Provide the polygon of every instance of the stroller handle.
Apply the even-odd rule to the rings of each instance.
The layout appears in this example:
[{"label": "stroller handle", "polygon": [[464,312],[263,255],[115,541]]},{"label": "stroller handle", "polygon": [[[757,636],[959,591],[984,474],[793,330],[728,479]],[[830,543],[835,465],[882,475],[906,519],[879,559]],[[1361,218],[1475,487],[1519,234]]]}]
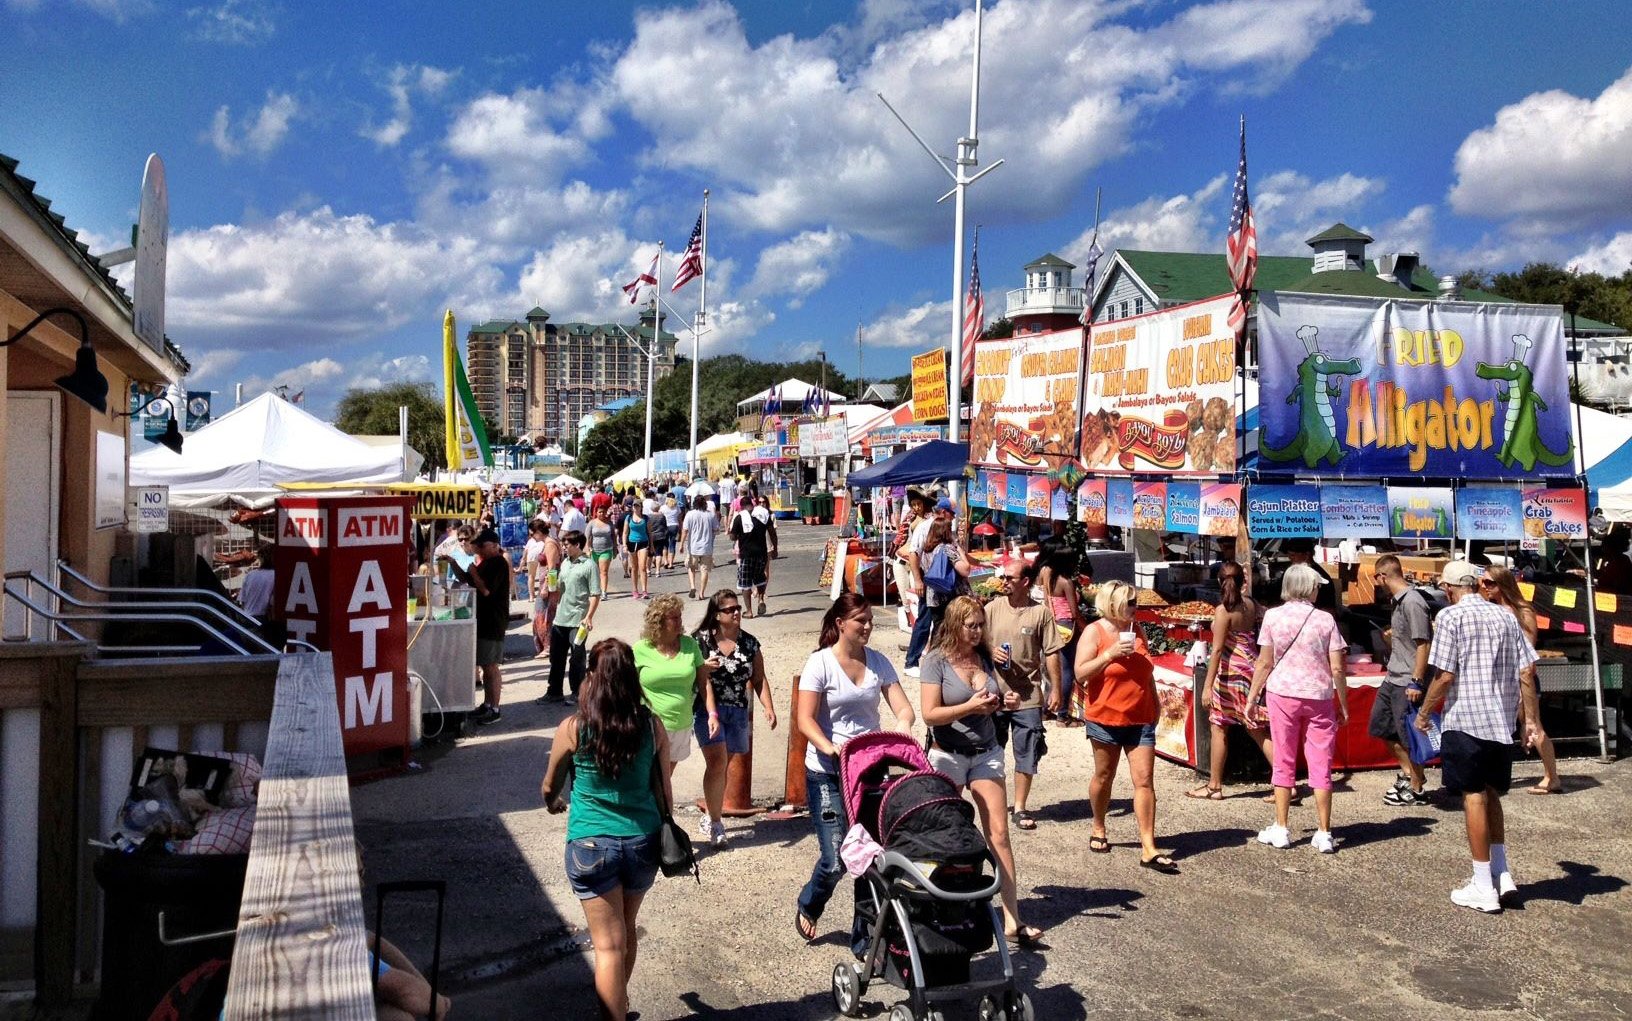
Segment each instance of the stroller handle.
[{"label": "stroller handle", "polygon": [[[1000,892],[1000,878],[994,875],[988,887],[973,891],[948,891],[940,888],[909,859],[895,851],[885,851],[882,857],[882,866],[886,872],[894,870],[904,873],[938,899],[967,902],[985,900]],[[996,870],[997,864],[988,850],[984,856]]]}]

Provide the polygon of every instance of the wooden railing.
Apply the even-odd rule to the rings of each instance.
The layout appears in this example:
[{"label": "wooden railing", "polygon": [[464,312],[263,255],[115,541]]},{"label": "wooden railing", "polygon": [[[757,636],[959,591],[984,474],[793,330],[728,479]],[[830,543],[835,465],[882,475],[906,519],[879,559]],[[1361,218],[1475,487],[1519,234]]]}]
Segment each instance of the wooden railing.
[{"label": "wooden railing", "polygon": [[284,656],[278,678],[224,1015],[229,1019],[374,1019],[357,857],[330,653]]}]

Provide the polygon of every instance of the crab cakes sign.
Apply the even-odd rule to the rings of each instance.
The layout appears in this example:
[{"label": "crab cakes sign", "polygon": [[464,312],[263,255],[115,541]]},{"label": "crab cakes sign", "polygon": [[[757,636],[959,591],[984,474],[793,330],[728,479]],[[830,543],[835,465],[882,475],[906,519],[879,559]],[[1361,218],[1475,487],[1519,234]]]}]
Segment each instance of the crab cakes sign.
[{"label": "crab cakes sign", "polygon": [[1080,456],[1088,471],[1214,474],[1233,472],[1236,465],[1236,362],[1234,333],[1228,322],[1230,295],[1094,326],[1091,333]]},{"label": "crab cakes sign", "polygon": [[1330,475],[1399,477],[1409,474],[1443,478],[1508,479],[1574,475],[1574,444],[1566,375],[1563,321],[1559,306],[1384,299],[1261,292],[1259,321],[1261,436],[1261,470]]},{"label": "crab cakes sign", "polygon": [[985,341],[976,344],[973,409],[969,430],[971,460],[975,463],[1034,472],[1062,467],[1070,458],[1077,402],[1077,380],[1081,346],[1081,330],[1073,329],[1059,332]]}]

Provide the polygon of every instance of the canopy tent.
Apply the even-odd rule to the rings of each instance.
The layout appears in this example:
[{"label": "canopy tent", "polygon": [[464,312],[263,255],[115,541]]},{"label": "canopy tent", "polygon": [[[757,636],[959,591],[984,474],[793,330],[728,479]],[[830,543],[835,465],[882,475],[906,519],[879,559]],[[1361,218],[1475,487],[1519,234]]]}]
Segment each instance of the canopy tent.
[{"label": "canopy tent", "polygon": [[129,457],[130,485],[168,485],[172,506],[206,506],[225,500],[251,505],[268,505],[279,493],[279,484],[295,482],[324,483],[390,483],[412,478],[404,469],[400,444],[379,448],[369,446],[270,392],[248,402],[188,436],[180,455],[160,446]]},{"label": "canopy tent", "polygon": [[662,473],[684,471],[686,466],[686,451],[682,450],[655,451],[649,461],[645,458],[637,459],[605,480],[614,483],[638,482]]},{"label": "canopy tent", "polygon": [[884,487],[919,484],[951,479],[961,479],[969,462],[968,443],[954,443],[938,439],[913,448],[863,469],[850,473],[846,483],[849,487]]},{"label": "canopy tent", "polygon": [[702,457],[717,451],[733,448],[740,444],[751,443],[758,443],[757,439],[750,434],[743,432],[718,433],[704,440],[698,442],[696,450],[698,456]]},{"label": "canopy tent", "polygon": [[547,484],[553,486],[567,486],[580,487],[584,485],[583,481],[569,474],[563,473],[549,480]]},{"label": "canopy tent", "polygon": [[754,410],[745,406],[764,403],[774,390],[778,396],[781,414],[788,415],[799,413],[798,409],[809,398],[814,397],[818,402],[825,393],[834,409],[848,400],[844,395],[795,378],[791,378],[736,402],[739,415]]},{"label": "canopy tent", "polygon": [[[378,450],[402,449],[401,437],[394,435],[378,435],[356,434],[353,438]],[[410,446],[406,449],[407,461],[406,472],[407,476],[417,476],[422,469],[425,461],[424,455]]]}]

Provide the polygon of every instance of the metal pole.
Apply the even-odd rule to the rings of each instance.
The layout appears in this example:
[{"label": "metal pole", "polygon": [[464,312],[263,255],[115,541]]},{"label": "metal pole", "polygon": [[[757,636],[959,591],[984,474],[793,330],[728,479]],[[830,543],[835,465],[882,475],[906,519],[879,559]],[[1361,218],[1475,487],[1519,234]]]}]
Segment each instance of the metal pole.
[{"label": "metal pole", "polygon": [[708,209],[709,190],[704,188],[703,195],[701,238],[702,259],[700,303],[694,318],[692,371],[690,401],[690,442],[688,456],[688,471],[695,475],[697,466],[699,383],[700,335],[706,320]]},{"label": "metal pole", "polygon": [[414,481],[409,469],[408,410],[407,406],[399,406],[399,436],[402,464],[402,481],[407,482]]},{"label": "metal pole", "polygon": [[[1593,674],[1593,688],[1598,721],[1597,725],[1601,761],[1609,761],[1608,738],[1603,684],[1596,619],[1597,612],[1589,527],[1588,534],[1583,538],[1588,630],[1590,655]],[[1590,488],[1587,475],[1584,450],[1580,450],[1582,434],[1581,423],[1581,405],[1572,401],[1576,418],[1576,445],[1579,451],[1580,470],[1577,480],[1583,491],[1590,515]],[[1579,379],[1580,354],[1575,311],[1573,306],[1570,310],[1572,370],[1578,393],[1580,388]]]},{"label": "metal pole", "polygon": [[658,347],[661,280],[661,257],[664,243],[658,242],[658,256],[654,272],[654,293],[652,301],[653,323],[653,336],[647,350],[648,360],[648,371],[645,401],[646,405],[645,426],[643,475],[650,475],[652,466],[652,437],[655,378],[655,355]]}]

